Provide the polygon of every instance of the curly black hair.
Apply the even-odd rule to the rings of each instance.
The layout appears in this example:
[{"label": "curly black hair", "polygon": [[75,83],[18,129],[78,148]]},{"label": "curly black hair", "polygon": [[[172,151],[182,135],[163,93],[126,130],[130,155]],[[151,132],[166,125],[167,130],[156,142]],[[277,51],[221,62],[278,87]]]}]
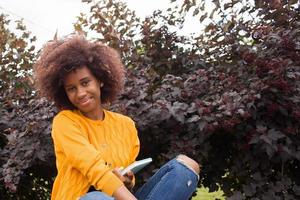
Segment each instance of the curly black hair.
[{"label": "curly black hair", "polygon": [[116,99],[117,95],[122,91],[124,83],[124,68],[119,55],[117,51],[99,42],[94,42],[87,40],[84,36],[78,35],[71,35],[62,39],[56,39],[49,42],[44,45],[40,54],[34,66],[34,70],[36,86],[41,96],[45,96],[50,100],[54,101],[56,106],[60,109],[76,109],[69,100],[63,86],[63,78],[69,73],[81,67],[86,66],[98,80],[105,84],[101,89],[101,103],[109,103]]}]

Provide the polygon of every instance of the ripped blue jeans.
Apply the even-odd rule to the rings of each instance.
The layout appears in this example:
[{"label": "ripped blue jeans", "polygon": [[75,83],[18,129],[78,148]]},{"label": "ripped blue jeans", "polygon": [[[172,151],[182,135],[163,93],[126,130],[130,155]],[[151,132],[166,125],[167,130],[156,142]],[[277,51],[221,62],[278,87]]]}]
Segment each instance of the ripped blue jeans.
[{"label": "ripped blue jeans", "polygon": [[[142,187],[138,189],[135,195],[138,200],[188,200],[196,189],[199,177],[194,171],[179,161],[175,158],[168,162],[159,169]],[[90,192],[79,199],[82,200],[114,200],[114,198],[106,195],[105,193],[97,191],[93,191],[95,192]]]}]

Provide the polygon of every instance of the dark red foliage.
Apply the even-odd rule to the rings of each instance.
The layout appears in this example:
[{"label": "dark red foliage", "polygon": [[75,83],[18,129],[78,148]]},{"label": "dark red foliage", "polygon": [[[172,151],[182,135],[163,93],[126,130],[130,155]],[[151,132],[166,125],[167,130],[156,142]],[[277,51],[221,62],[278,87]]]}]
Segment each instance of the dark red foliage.
[{"label": "dark red foliage", "polygon": [[277,80],[271,81],[270,82],[270,86],[275,88],[282,92],[286,93],[290,91],[291,90],[291,86],[289,86],[288,82],[282,79]]},{"label": "dark red foliage", "polygon": [[283,49],[287,50],[288,51],[294,51],[296,46],[295,42],[290,38],[286,36],[284,37],[282,37],[281,43],[280,43]]},{"label": "dark red foliage", "polygon": [[256,54],[255,53],[251,53],[248,52],[244,53],[243,53],[242,57],[246,63],[250,65],[255,62],[256,58]]},{"label": "dark red foliage", "polygon": [[267,115],[270,117],[274,116],[274,114],[276,114],[279,110],[279,105],[277,103],[273,103],[267,107]]},{"label": "dark red foliage", "polygon": [[[187,0],[178,11],[170,9],[165,15],[159,11],[154,12],[152,17],[142,20],[138,19],[122,4],[103,2],[92,6],[90,17],[85,20],[81,17],[76,27],[80,30],[86,29],[96,31],[101,41],[105,42],[119,50],[125,63],[128,67],[124,93],[120,97],[118,101],[112,104],[111,109],[128,115],[135,120],[141,141],[141,157],[152,156],[155,162],[149,170],[137,175],[137,180],[145,178],[162,164],[179,153],[187,154],[203,165],[200,177],[201,184],[215,190],[220,185],[228,199],[299,199],[300,135],[300,59],[299,12],[293,2],[273,0],[267,1],[257,0],[254,7],[236,11],[234,6],[240,1],[232,1],[232,6],[219,1],[213,1],[216,6],[216,13],[232,12],[232,17],[222,17],[223,20],[211,24],[193,40],[180,36],[173,30],[183,24],[182,16],[187,12],[202,7],[206,1],[191,1]],[[0,126],[1,152],[1,177],[6,187],[14,191],[20,180],[31,167],[38,166],[44,159],[50,168],[55,168],[51,158],[53,153],[50,135],[50,121],[55,112],[51,104],[30,95],[20,99],[20,94],[9,92],[1,96],[0,112],[1,116]],[[254,21],[248,19],[254,11],[259,11]],[[239,12],[249,17],[239,19],[234,17]],[[47,171],[44,167],[39,167],[39,171]],[[208,18],[209,13],[202,18]]]},{"label": "dark red foliage", "polygon": [[300,121],[300,111],[298,110],[299,111],[295,111],[293,112],[293,116],[296,120]]}]

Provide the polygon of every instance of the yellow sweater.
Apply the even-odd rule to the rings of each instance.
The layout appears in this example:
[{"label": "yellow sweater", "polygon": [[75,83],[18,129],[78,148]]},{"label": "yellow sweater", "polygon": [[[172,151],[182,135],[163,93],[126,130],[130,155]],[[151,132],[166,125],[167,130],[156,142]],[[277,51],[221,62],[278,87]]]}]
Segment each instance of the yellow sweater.
[{"label": "yellow sweater", "polygon": [[53,120],[52,129],[52,137],[54,142],[54,146],[56,158],[56,164],[58,173],[53,186],[51,200],[75,200],[87,192],[90,186],[94,186],[98,190],[100,190],[110,195],[123,184],[111,171],[116,167],[124,167],[135,161],[138,154],[140,146],[139,141],[134,123],[130,118],[110,111],[104,110],[104,120],[92,120],[84,116],[78,111],[65,110],[57,114]]}]

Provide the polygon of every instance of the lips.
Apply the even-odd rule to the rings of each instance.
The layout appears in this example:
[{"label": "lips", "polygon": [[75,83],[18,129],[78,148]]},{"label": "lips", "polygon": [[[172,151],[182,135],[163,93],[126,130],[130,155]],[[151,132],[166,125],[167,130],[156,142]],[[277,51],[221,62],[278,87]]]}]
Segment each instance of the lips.
[{"label": "lips", "polygon": [[90,96],[89,98],[85,98],[78,101],[78,105],[82,107],[88,106],[92,100],[92,99]]}]

